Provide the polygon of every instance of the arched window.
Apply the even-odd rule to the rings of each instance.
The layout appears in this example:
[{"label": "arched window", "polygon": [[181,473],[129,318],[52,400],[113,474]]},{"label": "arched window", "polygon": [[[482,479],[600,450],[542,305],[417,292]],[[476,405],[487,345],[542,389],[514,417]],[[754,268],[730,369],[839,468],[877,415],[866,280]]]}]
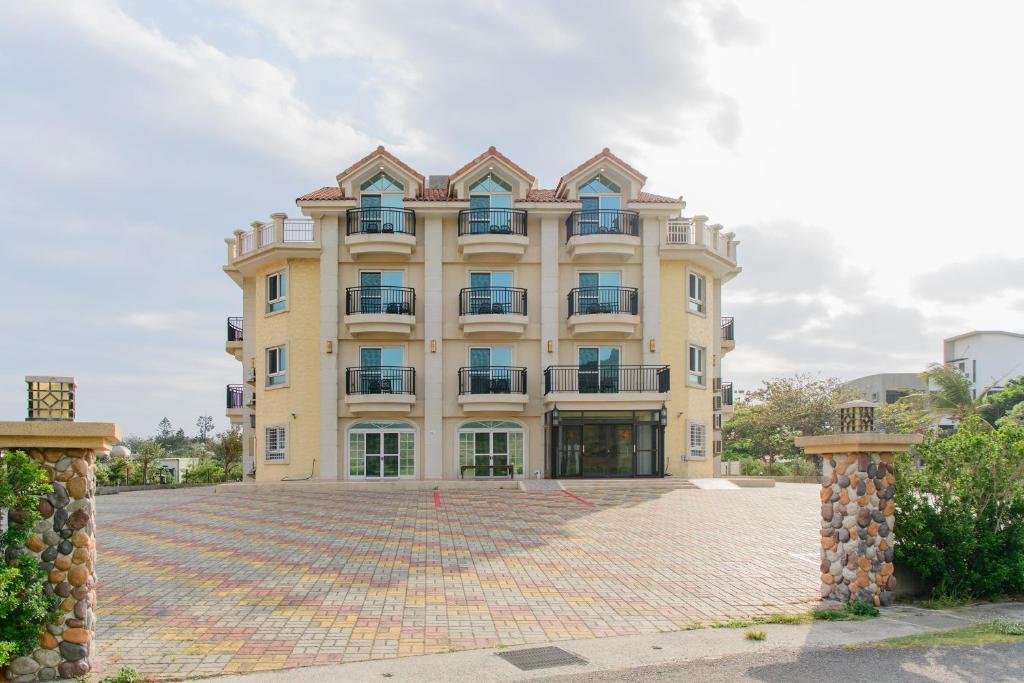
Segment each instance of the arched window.
[{"label": "arched window", "polygon": [[407,478],[415,476],[415,430],[412,425],[397,421],[364,421],[353,424],[349,430],[349,478]]},{"label": "arched window", "polygon": [[384,232],[403,232],[405,216],[403,212],[393,210],[403,208],[404,188],[400,182],[382,171],[360,185],[361,231],[365,233]]},{"label": "arched window", "polygon": [[405,190],[401,183],[382,171],[377,174],[362,184],[360,189],[364,193],[401,193]]},{"label": "arched window", "polygon": [[500,229],[509,227],[511,219],[510,212],[506,211],[512,207],[512,188],[510,184],[493,173],[489,173],[470,185],[470,232],[476,234],[488,232],[494,227]]},{"label": "arched window", "polygon": [[502,469],[511,464],[515,476],[520,477],[524,474],[525,429],[516,422],[496,420],[466,422],[460,428],[458,434],[460,475],[463,467],[473,466],[477,469],[466,470],[465,474],[476,478],[503,477],[508,473]]},{"label": "arched window", "polygon": [[621,209],[621,188],[612,181],[599,174],[586,183],[580,186],[579,195],[582,206],[579,218],[580,234],[590,234],[598,232],[618,232],[619,224],[619,217],[617,212]]}]

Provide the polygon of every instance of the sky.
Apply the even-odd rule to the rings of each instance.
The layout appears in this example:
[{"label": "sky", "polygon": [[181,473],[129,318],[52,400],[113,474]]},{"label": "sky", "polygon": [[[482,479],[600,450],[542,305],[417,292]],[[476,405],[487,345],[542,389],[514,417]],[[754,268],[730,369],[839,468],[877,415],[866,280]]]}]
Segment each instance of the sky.
[{"label": "sky", "polygon": [[846,379],[877,372],[916,371],[941,358],[942,338],[973,329],[1024,331],[1024,217],[1018,206],[1024,151],[1023,41],[1018,36],[1024,9],[1004,2],[828,2],[697,0],[666,2],[492,0],[442,1],[220,0],[0,2],[0,150],[0,227],[6,259],[0,275],[6,302],[0,356],[0,419],[21,419],[25,412],[25,374],[74,375],[78,382],[79,420],[117,421],[128,434],[150,434],[164,415],[191,434],[198,415],[211,414],[224,429],[224,384],[239,381],[239,363],[224,352],[225,318],[240,309],[240,290],[222,272],[230,232],[279,210],[298,215],[294,197],[321,186],[380,143],[424,174],[449,174],[492,144],[537,177],[543,188],[606,145],[648,176],[647,191],[685,197],[688,215],[703,214],[737,234],[742,273],[725,287],[722,314],[736,316],[737,348],[724,360],[724,378],[747,390],[769,377],[798,373]]}]

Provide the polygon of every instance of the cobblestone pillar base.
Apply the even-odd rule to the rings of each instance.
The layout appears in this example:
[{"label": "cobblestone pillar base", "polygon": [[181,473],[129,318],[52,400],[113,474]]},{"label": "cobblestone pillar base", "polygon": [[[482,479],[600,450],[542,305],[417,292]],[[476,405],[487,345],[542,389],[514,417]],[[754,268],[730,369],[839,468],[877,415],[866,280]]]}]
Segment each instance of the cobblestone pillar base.
[{"label": "cobblestone pillar base", "polygon": [[54,491],[39,500],[37,509],[42,518],[34,526],[22,551],[35,557],[48,574],[45,592],[58,598],[57,617],[40,633],[38,646],[31,654],[14,659],[8,666],[6,673],[9,680],[15,683],[71,678],[88,673],[92,668],[92,646],[95,629],[96,581],[95,504],[95,453],[89,449],[67,448],[24,448],[25,452],[45,469]]},{"label": "cobblestone pillar base", "polygon": [[893,568],[895,513],[895,480],[892,454],[868,453],[837,453],[823,458],[823,474],[821,482],[821,595],[823,599],[841,601],[867,601],[877,606],[893,604],[896,583]]}]

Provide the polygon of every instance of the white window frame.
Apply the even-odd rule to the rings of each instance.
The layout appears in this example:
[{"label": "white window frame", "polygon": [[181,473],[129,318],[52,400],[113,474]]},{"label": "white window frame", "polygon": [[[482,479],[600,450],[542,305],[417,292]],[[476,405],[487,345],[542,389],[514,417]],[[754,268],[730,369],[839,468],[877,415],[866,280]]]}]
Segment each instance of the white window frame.
[{"label": "white window frame", "polygon": [[[265,296],[266,300],[265,313],[268,315],[282,312],[288,310],[288,299],[287,295],[288,281],[286,270],[280,270],[266,275],[265,280]],[[271,299],[271,281],[276,279],[277,296]]]},{"label": "white window frame", "polygon": [[[707,304],[707,278],[699,272],[687,270],[687,291],[688,311],[700,315],[705,315]],[[698,285],[699,295],[695,295],[694,288],[695,281]]]},{"label": "white window frame", "polygon": [[687,455],[688,459],[703,460],[707,458],[707,424],[695,421],[687,421]]},{"label": "white window frame", "polygon": [[[288,430],[287,425],[280,424],[278,425],[266,425],[264,428],[264,444],[263,455],[264,464],[272,465],[288,463]],[[270,448],[273,442],[274,448]]]},{"label": "white window frame", "polygon": [[[268,388],[276,388],[288,385],[288,377],[287,373],[288,363],[287,344],[281,344],[265,348],[265,386]],[[271,364],[270,360],[272,352],[277,352],[277,370],[272,373],[270,368]]]},{"label": "white window frame", "polygon": [[[707,360],[707,355],[706,348],[695,344],[688,344],[687,351],[687,384],[696,387],[706,388]],[[693,353],[694,350],[698,352],[699,366],[696,370],[692,367]]]}]

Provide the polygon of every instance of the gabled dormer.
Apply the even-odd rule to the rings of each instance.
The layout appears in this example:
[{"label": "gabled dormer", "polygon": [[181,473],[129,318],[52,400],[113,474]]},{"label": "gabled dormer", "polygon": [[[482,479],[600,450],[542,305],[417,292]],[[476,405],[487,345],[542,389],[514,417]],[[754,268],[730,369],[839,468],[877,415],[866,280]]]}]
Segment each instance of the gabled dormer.
[{"label": "gabled dormer", "polygon": [[414,200],[423,193],[425,177],[386,150],[382,145],[374,151],[337,175],[337,181],[344,197],[360,200],[363,194],[379,198],[383,206],[396,205],[401,206],[400,202]]},{"label": "gabled dormer", "polygon": [[[624,207],[629,202],[638,200],[647,177],[612,153],[607,147],[602,151],[565,175],[560,179],[555,191],[555,196],[563,199],[578,200],[582,197],[596,197],[601,208],[615,208]],[[617,196],[618,206],[614,206]]]},{"label": "gabled dormer", "polygon": [[505,204],[507,198],[509,208],[512,202],[525,200],[528,192],[537,186],[535,177],[513,162],[492,146],[483,153],[449,176],[449,198],[455,200],[470,201],[473,196],[482,197],[495,197],[493,205],[489,203],[494,209]]}]

